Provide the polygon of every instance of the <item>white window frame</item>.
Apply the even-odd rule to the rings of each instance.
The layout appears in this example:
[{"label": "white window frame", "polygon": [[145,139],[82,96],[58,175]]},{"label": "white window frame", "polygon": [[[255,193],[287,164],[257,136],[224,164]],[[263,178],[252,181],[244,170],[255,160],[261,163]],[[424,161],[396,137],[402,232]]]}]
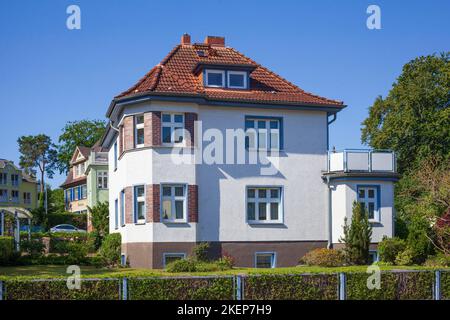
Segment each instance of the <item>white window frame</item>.
[{"label": "white window frame", "polygon": [[117,170],[118,158],[118,146],[117,139],[114,144],[114,151],[113,149],[114,155],[114,170]]},{"label": "white window frame", "polygon": [[19,174],[11,174],[11,185],[14,186],[19,186]]},{"label": "white window frame", "polygon": [[182,259],[186,259],[186,253],[181,253],[173,252],[175,253],[170,252],[168,253],[163,253],[163,268],[166,268],[166,258],[169,257],[180,257]]},{"label": "white window frame", "polygon": [[[248,145],[248,150],[253,151],[259,150],[272,151],[279,151],[281,143],[281,119],[262,118],[252,117],[250,118],[246,118],[245,121],[253,121],[255,127],[251,128],[247,128],[246,132],[246,136],[253,135],[254,139],[254,146]],[[278,142],[277,140],[278,147],[273,147],[272,138],[272,133],[276,133],[278,136]],[[260,133],[265,133],[265,147],[259,147],[260,141]],[[270,128],[270,122],[278,122],[278,128],[274,129]],[[258,128],[258,122],[265,122],[265,128]]]},{"label": "white window frame", "polygon": [[[133,188],[133,212],[134,222],[138,224],[141,224],[146,222],[146,205],[147,207],[146,200],[146,188],[144,184],[140,184],[138,185],[134,185]],[[139,202],[144,202],[144,207],[143,212],[144,218],[139,219],[137,215],[137,206]],[[145,190],[143,196],[138,197],[136,193],[136,189],[141,187]]]},{"label": "white window frame", "polygon": [[270,255],[271,257],[271,267],[269,268],[276,268],[276,252],[255,252],[254,260],[254,264],[255,268],[258,268],[257,264],[257,260],[258,256],[263,255]]},{"label": "white window frame", "polygon": [[[186,184],[168,183],[164,183],[160,185],[161,203],[161,210],[160,214],[162,222],[167,223],[186,223],[188,214],[187,209],[188,209],[187,204],[188,200],[187,197],[187,189],[188,189]],[[172,209],[171,216],[176,218],[176,212],[175,201],[183,201],[183,219],[178,219],[174,218],[172,219],[165,219],[163,211],[164,210],[163,203],[166,199],[171,201],[171,211]],[[175,187],[183,187],[183,196],[175,196]],[[165,196],[163,193],[163,187],[171,187],[171,196]]]},{"label": "white window frame", "polygon": [[[237,89],[247,89],[248,85],[247,80],[248,77],[247,72],[243,71],[228,71],[227,74],[227,80],[228,88]],[[242,75],[244,80],[243,82],[243,86],[232,86],[230,83],[230,76],[232,75]]]},{"label": "white window frame", "polygon": [[[378,207],[379,197],[378,188],[380,187],[373,185],[375,186],[357,186],[357,202],[359,203],[363,203],[366,209],[368,216],[369,214],[369,203],[374,203],[374,217],[372,218],[369,217],[369,222],[378,223],[380,222],[380,208]],[[369,190],[373,190],[374,192],[374,198],[369,198]],[[362,198],[360,197],[359,192],[360,190],[364,190],[365,194],[366,195]]]},{"label": "white window frame", "polygon": [[[97,188],[100,189],[104,190],[108,189],[108,171],[103,170],[97,172]],[[105,185],[106,183],[106,187]]]},{"label": "white window frame", "polygon": [[114,201],[114,229],[117,230],[119,226],[119,201],[117,197]]},{"label": "white window frame", "polygon": [[[11,190],[11,198],[12,202],[17,203],[20,201],[20,194],[19,190]],[[17,197],[14,197],[14,193],[18,194],[17,195]]]},{"label": "white window frame", "polygon": [[[161,141],[162,145],[167,146],[184,146],[185,144],[185,114],[183,113],[163,112],[161,115]],[[164,142],[163,129],[165,127],[169,127],[171,132],[170,137],[170,142]],[[181,142],[175,142],[175,131],[178,130],[178,132],[181,132],[182,140]],[[182,116],[182,122],[175,122],[175,116],[177,115]],[[170,122],[164,122],[163,119],[164,115],[169,115],[170,117]]]},{"label": "white window frame", "polygon": [[[205,72],[205,86],[208,87],[219,88],[223,88],[226,86],[225,79],[225,71],[223,70],[210,69],[206,69]],[[222,76],[222,85],[210,85],[209,82],[209,73],[214,73],[223,75]]]},{"label": "white window frame", "polygon": [[[246,220],[248,224],[282,224],[284,220],[284,216],[283,203],[284,192],[283,187],[279,186],[247,186],[245,195],[246,199],[245,212]],[[273,220],[270,218],[271,214],[271,203],[278,203],[278,220]],[[259,203],[266,203],[266,220],[259,220]],[[255,220],[249,220],[248,211],[248,203],[255,203]],[[272,189],[278,189],[278,198],[271,198],[270,195]],[[259,190],[263,190],[262,189],[266,190],[266,198],[259,198]],[[249,193],[248,195],[250,189],[255,189],[255,198],[249,198]]]},{"label": "white window frame", "polygon": [[[134,116],[134,139],[135,147],[137,148],[141,148],[145,146],[145,131],[144,127],[145,121],[144,114],[139,114]],[[144,143],[138,144],[138,130],[139,130],[142,129],[143,131],[143,137]],[[137,123],[137,119],[140,117],[142,117],[143,121],[142,123]]]},{"label": "white window frame", "polygon": [[24,204],[31,204],[31,192],[23,192],[24,198]]},{"label": "white window frame", "polygon": [[0,172],[0,177],[1,177],[0,181],[0,185],[7,185],[8,181],[8,174],[5,172]]}]

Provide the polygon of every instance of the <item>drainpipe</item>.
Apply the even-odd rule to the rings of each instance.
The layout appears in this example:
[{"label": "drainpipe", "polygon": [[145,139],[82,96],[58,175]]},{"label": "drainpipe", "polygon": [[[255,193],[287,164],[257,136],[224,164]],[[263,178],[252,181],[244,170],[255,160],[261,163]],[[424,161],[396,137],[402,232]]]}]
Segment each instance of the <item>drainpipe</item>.
[{"label": "drainpipe", "polygon": [[327,217],[328,227],[328,232],[327,247],[328,249],[332,249],[333,244],[332,243],[332,192],[330,182],[330,178],[331,177],[327,176],[327,182],[328,202],[328,213]]},{"label": "drainpipe", "polygon": [[[337,113],[331,113],[333,114],[327,113],[327,151],[329,151],[329,128],[330,124],[332,124],[335,120],[336,122],[337,117]],[[331,115],[334,117],[330,120],[329,121],[329,116]]]}]

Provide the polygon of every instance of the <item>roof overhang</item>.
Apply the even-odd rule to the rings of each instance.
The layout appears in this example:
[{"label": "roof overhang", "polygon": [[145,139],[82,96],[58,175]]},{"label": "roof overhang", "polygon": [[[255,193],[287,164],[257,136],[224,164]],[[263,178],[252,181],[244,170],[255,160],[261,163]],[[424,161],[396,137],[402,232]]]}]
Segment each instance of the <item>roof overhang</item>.
[{"label": "roof overhang", "polygon": [[0,208],[0,212],[2,211],[9,214],[14,215],[17,213],[17,217],[19,218],[26,219],[31,219],[33,216],[30,211],[24,208],[18,207],[2,207]]}]

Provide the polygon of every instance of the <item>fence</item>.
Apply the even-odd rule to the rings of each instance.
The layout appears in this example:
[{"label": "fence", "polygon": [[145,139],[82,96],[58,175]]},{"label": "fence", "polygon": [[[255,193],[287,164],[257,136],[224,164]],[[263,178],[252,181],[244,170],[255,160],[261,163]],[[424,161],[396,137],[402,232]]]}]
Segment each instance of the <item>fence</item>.
[{"label": "fence", "polygon": [[450,271],[382,271],[381,276],[380,288],[369,289],[367,284],[373,274],[361,273],[304,274],[277,274],[222,276],[198,276],[127,278],[101,279],[82,279],[80,289],[68,290],[65,279],[10,280],[0,281],[0,300],[196,300],[203,299],[226,300],[375,300],[406,300],[410,299],[431,300],[450,299]]}]

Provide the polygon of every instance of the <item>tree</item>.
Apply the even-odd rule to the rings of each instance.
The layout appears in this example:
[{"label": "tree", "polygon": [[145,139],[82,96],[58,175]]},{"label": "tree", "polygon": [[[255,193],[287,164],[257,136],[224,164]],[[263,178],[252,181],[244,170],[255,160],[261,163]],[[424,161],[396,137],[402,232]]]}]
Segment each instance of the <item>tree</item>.
[{"label": "tree", "polygon": [[101,202],[103,203],[98,203],[93,207],[88,207],[88,209],[91,215],[93,229],[97,231],[102,238],[107,234],[109,233],[109,203],[107,202]]},{"label": "tree", "polygon": [[68,173],[70,165],[69,164],[76,147],[79,146],[91,147],[101,138],[105,131],[106,124],[105,121],[99,120],[83,120],[79,121],[68,122],[63,129],[58,141],[59,142],[58,149],[58,168],[61,173]]},{"label": "tree", "polygon": [[398,168],[400,173],[414,169],[422,160],[430,155],[440,156],[443,161],[449,161],[450,155],[450,52],[439,55],[433,55],[416,58],[405,65],[401,74],[393,85],[385,100],[380,95],[369,109],[369,116],[362,122],[362,142],[376,149],[391,149],[397,152],[398,160]]},{"label": "tree", "polygon": [[51,179],[53,176],[56,168],[57,152],[54,145],[51,140],[51,138],[44,134],[40,134],[35,136],[23,136],[18,139],[20,158],[20,166],[29,174],[35,176],[38,168],[41,177],[40,182],[40,187],[41,197],[43,193],[45,185],[45,174]]},{"label": "tree", "polygon": [[347,218],[345,218],[343,227],[344,237],[339,240],[345,244],[344,253],[347,263],[359,265],[368,263],[369,259],[369,249],[372,233],[372,228],[369,222],[367,213],[364,204],[354,201],[352,211],[352,217],[350,226],[347,223]]},{"label": "tree", "polygon": [[60,213],[65,212],[64,191],[64,190],[59,188],[57,189],[51,190],[49,187],[47,190],[49,206],[49,211],[52,213]]}]

